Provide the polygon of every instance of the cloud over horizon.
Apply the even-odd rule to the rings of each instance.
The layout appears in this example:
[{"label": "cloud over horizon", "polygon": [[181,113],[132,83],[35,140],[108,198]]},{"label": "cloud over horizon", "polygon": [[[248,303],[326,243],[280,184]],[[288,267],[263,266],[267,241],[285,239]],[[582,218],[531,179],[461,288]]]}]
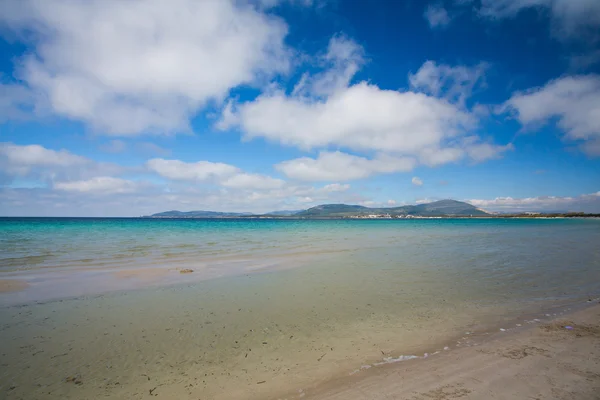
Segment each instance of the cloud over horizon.
[{"label": "cloud over horizon", "polygon": [[[600,77],[597,66],[600,37],[600,2],[593,0],[441,0],[390,2],[381,5],[376,21],[367,18],[372,4],[348,7],[321,0],[129,0],[0,0],[0,125],[0,213],[95,214],[135,215],[179,208],[254,212],[304,208],[322,203],[403,204],[438,198],[472,198],[491,207],[534,207],[552,204],[592,209],[600,171]],[[373,28],[373,23],[386,27],[385,34]]]},{"label": "cloud over horizon", "polygon": [[466,200],[471,204],[489,211],[506,212],[523,212],[527,211],[538,212],[581,212],[600,213],[600,192],[594,193],[571,197],[569,196],[544,196],[524,198],[500,197],[493,199],[486,200],[478,199]]}]

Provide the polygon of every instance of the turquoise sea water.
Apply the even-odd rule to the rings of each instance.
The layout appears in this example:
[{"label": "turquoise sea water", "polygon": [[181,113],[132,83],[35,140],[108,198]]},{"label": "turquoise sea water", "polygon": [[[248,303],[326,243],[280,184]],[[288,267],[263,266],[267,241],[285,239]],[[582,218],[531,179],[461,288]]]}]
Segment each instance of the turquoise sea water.
[{"label": "turquoise sea water", "polygon": [[[324,221],[256,220],[45,219],[0,219],[0,279],[25,282],[26,289],[0,294],[0,343],[5,367],[0,374],[0,391],[10,398],[145,398],[154,386],[163,398],[278,398],[275,394],[301,390],[316,382],[346,375],[362,365],[380,362],[383,358],[437,351],[467,331],[480,332],[501,328],[533,314],[541,318],[552,309],[600,295],[600,220],[559,219],[328,220]],[[80,375],[83,384],[65,384],[65,377]],[[180,274],[178,268],[192,268],[193,274]]]},{"label": "turquoise sea water", "polygon": [[599,269],[600,220],[536,219],[346,220],[309,221],[303,220],[262,220],[252,219],[192,220],[49,218],[0,219],[0,274],[11,277],[43,277],[52,272],[88,274],[127,269],[170,267],[193,268],[204,278],[234,275],[258,269],[284,268],[328,257],[334,262],[346,259],[362,259],[363,270],[385,268],[439,268],[441,273],[458,273],[479,279],[479,285],[498,285],[502,287],[516,279],[521,284],[538,279],[537,288],[556,295],[562,287],[578,292],[593,288],[594,282],[586,278]]}]

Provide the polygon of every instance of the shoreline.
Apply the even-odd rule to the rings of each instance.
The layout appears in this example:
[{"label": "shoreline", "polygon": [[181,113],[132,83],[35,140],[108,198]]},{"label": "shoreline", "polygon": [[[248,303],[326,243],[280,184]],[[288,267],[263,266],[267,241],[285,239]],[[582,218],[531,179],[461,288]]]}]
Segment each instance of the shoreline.
[{"label": "shoreline", "polygon": [[[569,318],[573,314],[596,305],[599,299],[588,302],[581,298],[577,301],[564,299],[548,300],[543,303],[532,303],[529,312],[507,319],[500,315],[485,318],[468,327],[471,331],[463,334],[458,331],[446,331],[447,335],[437,336],[437,340],[421,342],[418,347],[412,346],[410,352],[402,352],[408,349],[402,341],[396,340],[396,345],[387,349],[378,357],[356,358],[351,362],[352,348],[346,349],[347,358],[340,364],[334,363],[327,367],[321,362],[313,362],[309,369],[300,369],[305,372],[316,368],[315,373],[303,376],[300,380],[283,376],[275,372],[256,376],[257,379],[237,388],[224,386],[222,391],[210,391],[207,398],[200,386],[196,389],[185,389],[175,384],[168,377],[168,370],[152,371],[153,385],[160,382],[160,396],[166,398],[194,398],[198,397],[213,399],[281,399],[320,398],[329,399],[330,391],[355,385],[363,385],[373,379],[387,375],[392,371],[406,370],[425,363],[437,363],[440,358],[480,346],[496,338],[509,338],[526,331],[529,327],[547,323],[553,318]],[[140,394],[131,398],[143,398],[142,394],[147,394],[146,381],[139,382],[124,380],[122,376],[118,380],[121,384],[119,394],[130,396]],[[79,300],[93,300],[94,296],[84,296],[61,300],[51,300],[46,307],[52,309],[56,307],[72,309],[77,309],[80,305]],[[271,355],[269,359],[274,360],[273,356],[286,356],[285,347],[281,351]],[[28,309],[21,306],[15,306],[14,311],[20,313]],[[87,386],[89,375],[84,373],[86,380],[85,389],[94,389]],[[196,374],[191,374],[186,380],[191,383],[195,383],[192,378]],[[156,382],[158,371],[164,376]],[[326,352],[322,351],[314,355],[315,359]],[[70,390],[63,395],[76,395]],[[364,399],[359,392],[354,398]],[[407,355],[416,358],[405,361]],[[89,395],[101,395],[97,392],[89,392]],[[114,305],[120,303],[120,299],[115,299]],[[31,305],[43,305],[44,303],[34,303]],[[328,353],[325,362],[330,360]],[[242,353],[241,363],[245,360]],[[53,383],[53,390],[58,389]],[[362,368],[368,364],[369,368]]]},{"label": "shoreline", "polygon": [[[595,400],[600,399],[600,317],[600,302],[597,298],[582,304],[577,304],[565,312],[553,314],[548,320],[536,319],[500,331],[483,333],[474,340],[475,335],[453,348],[446,346],[429,354],[401,356],[379,363],[365,365],[347,375],[318,383],[310,387],[293,390],[269,399],[313,399],[318,400],[377,399],[384,398],[424,400],[428,399],[445,400],[465,397],[471,399],[506,398],[563,399],[566,393],[572,398]],[[524,376],[536,379],[533,383]]]},{"label": "shoreline", "polygon": [[[193,284],[218,279],[273,272],[302,267],[317,255],[333,255],[341,251],[302,253],[294,262],[290,262],[290,255],[272,257],[267,260],[259,258],[252,259],[246,258],[217,258],[199,263],[195,262],[181,263],[176,267],[162,264],[142,266],[113,267],[105,268],[98,266],[86,268],[70,268],[59,267],[40,270],[13,271],[0,273],[0,307],[19,306],[86,297],[104,295],[126,291],[150,289]],[[225,272],[217,271],[225,265],[232,267]]]},{"label": "shoreline", "polygon": [[0,279],[0,295],[7,293],[13,293],[22,291],[31,286],[25,279],[16,279]]}]

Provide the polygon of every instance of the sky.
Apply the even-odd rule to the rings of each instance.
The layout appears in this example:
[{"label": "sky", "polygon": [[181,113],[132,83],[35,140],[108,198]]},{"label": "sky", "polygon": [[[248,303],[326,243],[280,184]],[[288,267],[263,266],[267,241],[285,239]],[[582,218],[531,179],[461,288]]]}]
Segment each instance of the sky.
[{"label": "sky", "polygon": [[278,210],[299,210],[330,202],[382,207],[428,202],[448,198],[465,201],[490,211],[573,211],[600,212],[600,0],[407,0],[403,1],[311,0],[0,0],[0,216],[139,216],[170,210],[207,210],[263,213]]}]

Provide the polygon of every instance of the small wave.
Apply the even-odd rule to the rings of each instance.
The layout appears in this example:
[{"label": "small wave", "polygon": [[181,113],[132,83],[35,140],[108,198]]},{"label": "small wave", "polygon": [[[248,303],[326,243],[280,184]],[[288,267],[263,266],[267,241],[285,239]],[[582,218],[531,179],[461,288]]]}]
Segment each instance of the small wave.
[{"label": "small wave", "polygon": [[363,370],[369,369],[373,367],[389,364],[421,358],[427,358],[428,354],[426,352],[423,357],[412,355],[402,355],[396,358],[392,357],[383,357],[383,361],[374,363],[372,365],[368,364],[367,365],[363,365],[358,369],[353,371],[348,375],[353,375]]}]

